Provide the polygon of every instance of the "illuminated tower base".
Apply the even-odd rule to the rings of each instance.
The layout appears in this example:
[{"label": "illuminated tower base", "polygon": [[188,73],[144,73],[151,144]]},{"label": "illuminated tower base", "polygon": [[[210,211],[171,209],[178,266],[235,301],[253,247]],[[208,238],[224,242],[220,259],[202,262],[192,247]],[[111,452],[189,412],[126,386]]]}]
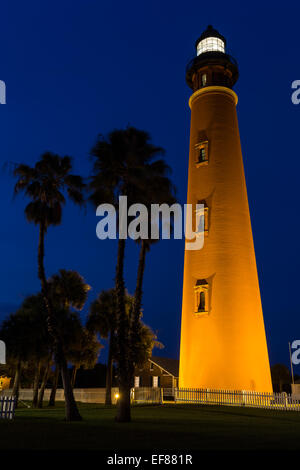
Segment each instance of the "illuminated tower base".
[{"label": "illuminated tower base", "polygon": [[179,387],[198,388],[207,388],[272,392],[269,362],[252,234],[236,110],[237,96],[231,89],[238,77],[238,69],[235,60],[225,53],[225,39],[210,26],[197,42],[197,56],[188,67],[187,80],[194,92],[190,98],[191,118],[188,189],[187,202],[194,205],[204,203],[204,247],[197,251],[185,251],[179,379]]}]

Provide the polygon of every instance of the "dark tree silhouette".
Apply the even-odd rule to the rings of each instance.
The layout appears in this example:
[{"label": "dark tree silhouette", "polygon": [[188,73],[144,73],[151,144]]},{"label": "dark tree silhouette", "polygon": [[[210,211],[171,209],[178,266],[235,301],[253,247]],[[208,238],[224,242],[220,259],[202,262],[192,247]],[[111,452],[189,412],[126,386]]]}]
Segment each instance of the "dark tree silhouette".
[{"label": "dark tree silhouette", "polygon": [[[106,379],[106,404],[111,405],[112,368],[116,353],[115,342],[116,328],[117,310],[116,293],[114,289],[110,289],[101,292],[96,300],[91,304],[90,311],[87,323],[87,327],[90,331],[99,333],[102,338],[109,338],[109,349]],[[138,322],[139,323],[138,334],[131,348],[131,357],[133,364],[133,368],[137,365],[143,366],[151,356],[153,347],[163,348],[163,346],[157,339],[151,328],[144,324],[141,320],[141,315],[139,315]],[[126,293],[125,299],[127,323],[129,327],[130,317],[134,301],[134,298]]]},{"label": "dark tree silhouette", "polygon": [[[111,132],[106,139],[100,137],[90,152],[94,160],[93,175],[90,185],[90,200],[97,206],[104,202],[113,203],[118,212],[118,196],[127,196],[128,206],[136,202],[140,202],[140,196],[145,192],[145,185],[148,180],[147,175],[152,166],[165,165],[161,160],[155,160],[158,156],[163,154],[163,149],[151,144],[149,135],[145,132],[129,126],[126,130],[116,130]],[[124,265],[125,249],[125,239],[119,237],[115,284],[117,303],[116,348],[120,394],[116,421],[127,422],[131,420],[130,403],[130,396],[131,380],[134,370],[130,349],[130,329],[127,321],[125,299]]]},{"label": "dark tree silhouette", "polygon": [[33,167],[23,164],[18,165],[14,171],[14,175],[18,178],[15,188],[15,193],[24,192],[26,196],[30,198],[31,202],[25,207],[25,213],[27,220],[39,226],[38,263],[38,276],[41,284],[43,299],[47,315],[48,330],[53,340],[54,354],[56,364],[60,367],[65,395],[66,413],[66,421],[82,420],[75,401],[68,371],[67,363],[60,338],[57,328],[55,314],[50,298],[48,284],[45,273],[44,260],[45,237],[48,227],[52,225],[60,225],[62,216],[62,208],[66,201],[64,194],[65,192],[71,200],[77,204],[83,204],[83,197],[82,193],[84,186],[81,176],[71,174],[72,168],[71,158],[67,156],[62,157],[49,152],[47,152],[42,155],[40,160]]}]

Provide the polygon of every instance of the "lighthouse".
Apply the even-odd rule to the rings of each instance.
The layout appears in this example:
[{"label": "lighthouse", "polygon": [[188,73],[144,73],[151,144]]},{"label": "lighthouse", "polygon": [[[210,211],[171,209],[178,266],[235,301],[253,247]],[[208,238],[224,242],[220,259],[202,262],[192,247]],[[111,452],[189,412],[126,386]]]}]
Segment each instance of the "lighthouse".
[{"label": "lighthouse", "polygon": [[196,208],[198,203],[203,205],[201,227],[204,244],[200,250],[185,249],[183,289],[180,356],[179,387],[272,392],[270,369],[253,240],[236,109],[238,98],[232,89],[239,76],[237,61],[226,52],[226,39],[216,30],[210,25],[196,42],[196,56],[187,66],[186,81],[192,91],[189,101],[191,115],[187,203]]}]

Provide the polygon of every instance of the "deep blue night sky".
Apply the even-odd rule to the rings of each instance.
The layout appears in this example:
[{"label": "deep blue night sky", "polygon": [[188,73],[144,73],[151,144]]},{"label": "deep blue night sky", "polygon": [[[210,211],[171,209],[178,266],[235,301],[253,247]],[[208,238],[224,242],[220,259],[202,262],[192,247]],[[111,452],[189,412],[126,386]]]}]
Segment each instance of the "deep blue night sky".
[{"label": "deep blue night sky", "polygon": [[[213,24],[227,39],[227,50],[239,61],[240,77],[235,89],[239,97],[238,114],[267,335],[271,363],[280,362],[288,363],[288,341],[300,338],[299,280],[299,175],[300,171],[299,144],[300,105],[296,106],[291,103],[291,82],[300,78],[299,43],[299,23],[300,6],[276,8],[274,3],[252,2],[246,6],[242,2],[156,1],[103,2],[93,0],[10,1],[1,6],[0,49],[0,78],[7,84],[7,104],[0,107],[1,138],[0,147],[2,162],[25,162],[32,165],[44,150],[74,156],[75,171],[88,177],[91,167],[88,153],[97,135],[129,124],[148,131],[156,144],[166,148],[166,159],[173,169],[173,180],[177,187],[179,201],[185,203],[186,194],[190,113],[187,103],[190,91],[185,82],[185,66],[194,54],[194,42],[208,24]],[[116,257],[116,241],[98,241],[95,234],[96,218],[93,208],[81,211],[70,204],[66,206],[61,227],[50,228],[46,243],[46,269],[49,276],[61,268],[78,270],[92,287],[89,302],[100,290],[112,287]],[[23,197],[12,200],[14,179],[4,170],[0,175],[1,226],[0,239],[1,260],[0,279],[0,320],[19,305],[25,295],[38,291],[37,268],[37,228],[25,222],[23,211],[26,201]],[[164,355],[176,357],[179,352],[179,343],[183,262],[183,241],[160,241],[153,247],[147,260],[144,291],[144,321],[154,329],[165,346]],[[130,242],[126,254],[126,282],[129,292],[134,292],[138,249]]]}]

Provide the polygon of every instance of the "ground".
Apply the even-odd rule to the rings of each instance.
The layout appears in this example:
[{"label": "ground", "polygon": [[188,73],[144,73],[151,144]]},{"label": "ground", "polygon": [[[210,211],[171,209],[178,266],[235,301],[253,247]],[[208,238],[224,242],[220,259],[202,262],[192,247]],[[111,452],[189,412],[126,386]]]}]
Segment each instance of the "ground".
[{"label": "ground", "polygon": [[82,422],[69,423],[63,422],[64,412],[63,404],[59,404],[53,409],[46,407],[42,410],[19,407],[14,421],[0,420],[0,450],[16,449],[23,450],[102,450],[108,451],[147,450],[154,452],[165,449],[180,450],[294,450],[300,450],[300,412],[278,412],[267,410],[231,407],[168,405],[158,406],[137,406],[132,409],[133,423],[119,424],[114,422],[115,408],[106,408],[102,405],[80,404],[80,410],[84,419]]}]

